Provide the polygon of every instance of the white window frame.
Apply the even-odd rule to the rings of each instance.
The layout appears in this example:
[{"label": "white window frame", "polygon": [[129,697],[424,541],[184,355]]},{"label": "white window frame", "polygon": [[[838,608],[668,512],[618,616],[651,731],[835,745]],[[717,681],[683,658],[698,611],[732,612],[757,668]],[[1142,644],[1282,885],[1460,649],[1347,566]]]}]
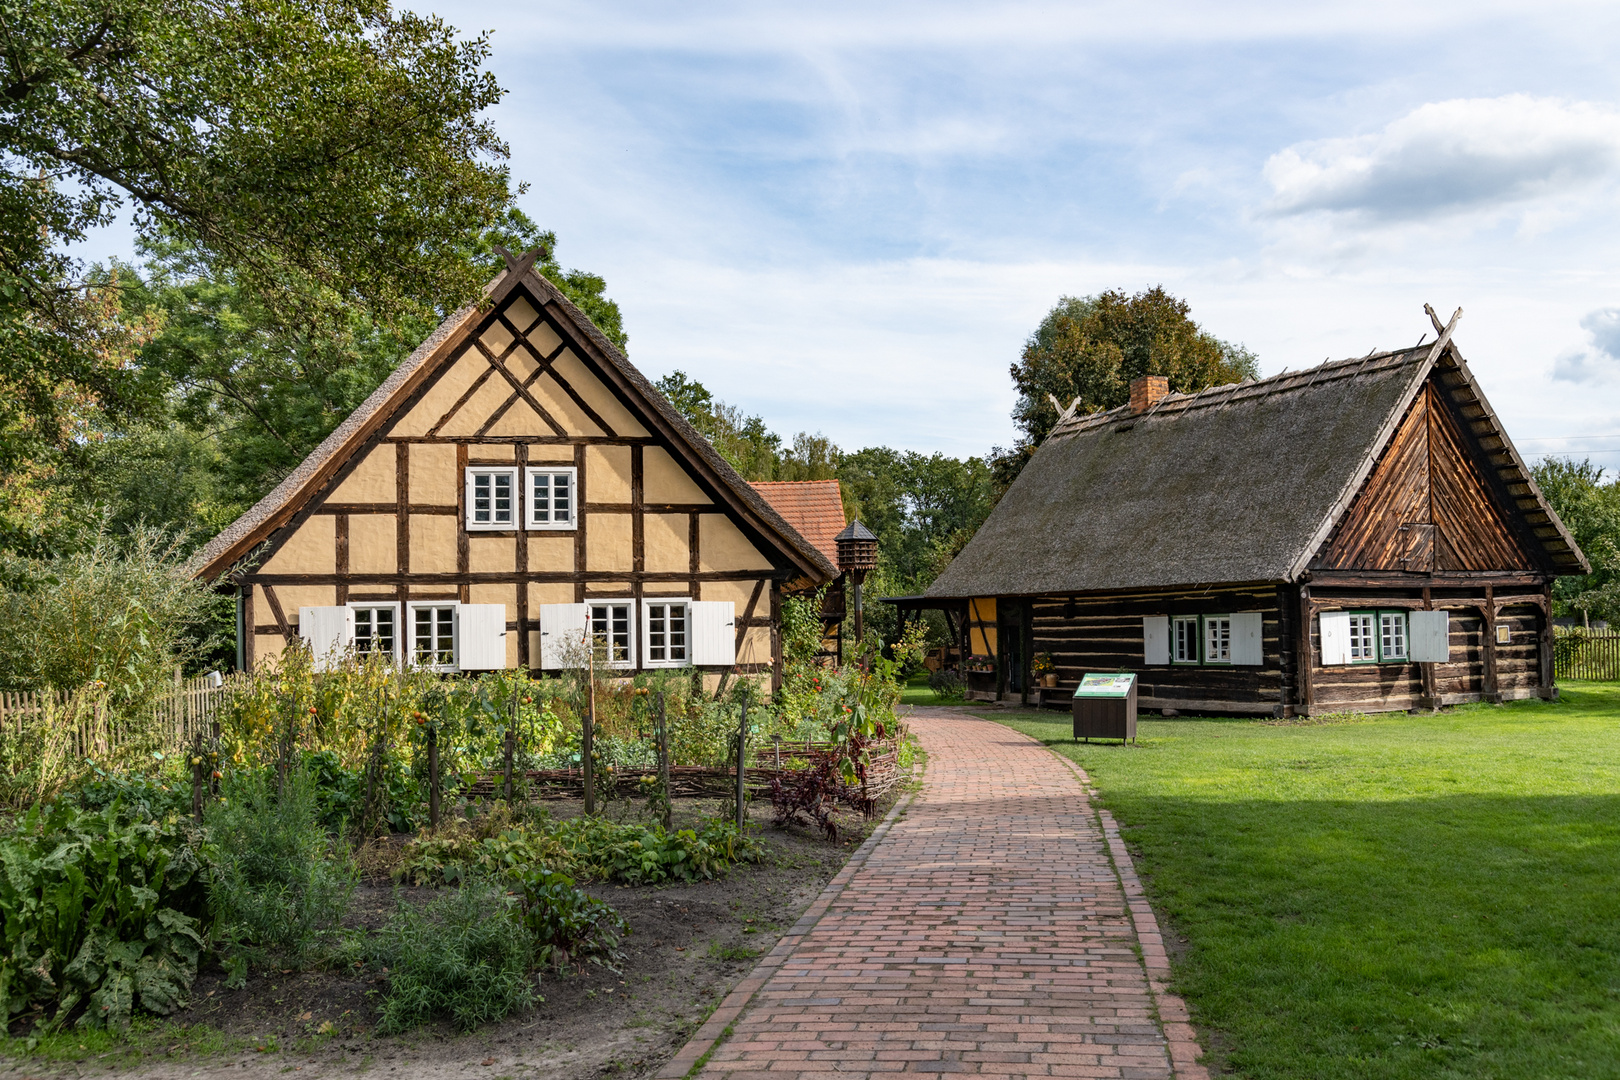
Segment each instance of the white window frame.
[{"label": "white window frame", "polygon": [[608,657],[604,662],[609,667],[619,669],[632,669],[636,667],[638,654],[638,612],[635,600],[628,598],[589,598],[585,601],[586,607],[586,630],[592,639],[592,648],[594,649],[595,630],[592,626],[594,608],[605,606],[625,606],[628,639],[623,660],[612,659],[612,646],[609,644]]},{"label": "white window frame", "polygon": [[[1386,663],[1407,663],[1410,653],[1410,636],[1406,610],[1384,610],[1377,613],[1378,638],[1377,642],[1379,661]],[[1386,626],[1391,622],[1399,626],[1400,651],[1392,653],[1385,650],[1389,635]]]},{"label": "white window frame", "polygon": [[[1202,653],[1202,629],[1199,616],[1174,616],[1171,620],[1170,645],[1171,664],[1187,666],[1199,664]],[[1191,645],[1191,656],[1186,655],[1188,645]]]},{"label": "white window frame", "polygon": [[[469,465],[466,469],[465,480],[465,526],[468,531],[514,531],[522,528],[523,507],[525,503],[524,492],[520,485],[520,473],[516,466]],[[494,482],[495,476],[506,476],[511,487],[510,521],[502,522],[493,520]],[[475,520],[476,479],[481,476],[491,476],[491,522],[479,522]]]},{"label": "white window frame", "polygon": [[[409,663],[414,666],[429,670],[445,672],[457,671],[460,651],[459,603],[455,601],[436,600],[410,601],[407,606],[408,614],[408,636],[404,644]],[[416,612],[425,609],[439,609],[448,608],[451,612],[451,663],[420,663],[417,658],[416,641]]]},{"label": "white window frame", "polygon": [[[553,531],[572,531],[577,529],[579,506],[578,469],[574,466],[529,466],[524,469],[524,476],[522,498],[524,527],[530,530]],[[554,497],[548,510],[554,520],[540,521],[536,518],[533,494],[534,479],[542,475],[552,477],[565,474],[568,478],[569,494],[569,506],[567,520],[555,521]],[[554,483],[548,485],[548,490],[554,490]]]},{"label": "white window frame", "polygon": [[[1231,665],[1233,661],[1232,656],[1233,632],[1232,619],[1229,614],[1201,616],[1201,635],[1202,659],[1205,664]],[[1211,633],[1224,626],[1224,650],[1211,640]],[[1211,653],[1222,651],[1224,655],[1218,656]]]},{"label": "white window frame", "polygon": [[362,651],[358,642],[359,613],[362,611],[391,610],[395,620],[394,645],[390,655],[397,665],[403,652],[406,625],[402,617],[401,606],[398,601],[350,601],[346,606],[354,615],[354,634],[351,645],[357,657],[368,655],[368,651]]},{"label": "white window frame", "polygon": [[[692,663],[693,635],[691,598],[687,597],[656,597],[642,600],[642,666],[646,668],[677,668],[690,667]],[[684,643],[682,647],[684,654],[680,660],[653,659],[653,622],[652,609],[656,607],[666,608],[676,605],[683,609]]]},{"label": "white window frame", "polygon": [[[1349,614],[1349,625],[1347,645],[1348,664],[1377,664],[1379,660],[1379,620],[1376,612],[1369,610],[1351,610]],[[1366,655],[1358,655],[1358,638],[1364,639],[1364,644],[1359,646]]]}]

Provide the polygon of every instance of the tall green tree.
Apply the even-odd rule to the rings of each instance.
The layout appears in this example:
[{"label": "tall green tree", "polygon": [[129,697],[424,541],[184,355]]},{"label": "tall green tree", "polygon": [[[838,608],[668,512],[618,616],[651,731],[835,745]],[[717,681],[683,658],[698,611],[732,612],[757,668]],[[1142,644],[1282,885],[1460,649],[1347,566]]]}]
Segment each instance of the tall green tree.
[{"label": "tall green tree", "polygon": [[1076,400],[1084,413],[1112,409],[1129,401],[1129,382],[1146,375],[1165,375],[1173,392],[1190,393],[1212,386],[1255,378],[1258,374],[1257,358],[1243,346],[1224,342],[1203,331],[1190,317],[1190,305],[1159,286],[1131,295],[1117,289],[1086,298],[1062,297],[1031,336],[1010,372],[1019,396],[1012,415],[1022,434],[1014,448],[996,453],[997,479],[1005,488],[1056,423],[1060,408],[1066,409]]},{"label": "tall green tree", "polygon": [[1591,575],[1559,577],[1553,587],[1555,614],[1583,616],[1620,624],[1620,479],[1604,482],[1604,470],[1587,459],[1579,462],[1571,458],[1546,457],[1531,469],[1539,487],[1586,555],[1594,571]]}]

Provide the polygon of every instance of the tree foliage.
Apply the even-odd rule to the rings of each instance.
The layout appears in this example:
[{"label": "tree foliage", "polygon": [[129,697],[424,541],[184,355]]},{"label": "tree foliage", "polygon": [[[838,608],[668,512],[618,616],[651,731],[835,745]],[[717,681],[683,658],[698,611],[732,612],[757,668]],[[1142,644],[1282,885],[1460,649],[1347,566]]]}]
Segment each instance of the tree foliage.
[{"label": "tree foliage", "polygon": [[1559,577],[1554,587],[1555,614],[1588,616],[1611,623],[1620,623],[1620,480],[1604,481],[1604,470],[1593,465],[1589,459],[1577,462],[1569,458],[1548,457],[1531,469],[1538,485],[1589,560],[1594,572],[1590,575]]}]

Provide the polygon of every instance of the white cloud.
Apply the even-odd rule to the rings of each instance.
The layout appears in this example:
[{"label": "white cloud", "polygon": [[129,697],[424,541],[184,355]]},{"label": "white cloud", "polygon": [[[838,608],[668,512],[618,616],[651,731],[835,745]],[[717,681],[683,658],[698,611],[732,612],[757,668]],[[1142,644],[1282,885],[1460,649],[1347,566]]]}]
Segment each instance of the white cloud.
[{"label": "white cloud", "polygon": [[1501,97],[1451,100],[1422,105],[1375,133],[1296,144],[1270,157],[1263,172],[1274,193],[1268,209],[1275,215],[1297,215],[1315,212],[1346,213],[1362,220],[1398,222],[1470,211],[1489,211],[1587,191],[1620,174],[1620,112],[1606,106],[1513,94]]},{"label": "white cloud", "polygon": [[1591,311],[1580,320],[1580,326],[1590,336],[1590,347],[1568,351],[1555,360],[1552,372],[1552,380],[1579,384],[1595,384],[1608,382],[1620,373],[1620,366],[1616,362],[1620,357],[1620,308],[1607,307]]},{"label": "white cloud", "polygon": [[1579,325],[1591,335],[1593,345],[1612,359],[1620,359],[1620,308],[1609,307],[1592,311],[1582,318]]}]

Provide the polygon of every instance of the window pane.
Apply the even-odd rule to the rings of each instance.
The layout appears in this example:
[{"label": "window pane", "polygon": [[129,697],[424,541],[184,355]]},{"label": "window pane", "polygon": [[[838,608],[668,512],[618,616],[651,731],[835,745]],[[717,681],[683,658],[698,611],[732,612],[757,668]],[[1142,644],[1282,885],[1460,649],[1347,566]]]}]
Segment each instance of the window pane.
[{"label": "window pane", "polygon": [[473,522],[478,523],[489,523],[491,519],[491,477],[487,474],[474,474],[473,492],[474,496],[473,507]]},{"label": "window pane", "polygon": [[454,664],[454,607],[420,607],[414,609],[413,630],[413,655],[418,663],[439,666],[448,666]]},{"label": "window pane", "polygon": [[357,653],[365,653],[373,650],[372,609],[356,609],[355,614],[355,648]]},{"label": "window pane", "polygon": [[495,473],[491,478],[494,484],[494,499],[492,520],[496,523],[511,523],[513,519],[513,503],[512,476],[508,473]]},{"label": "window pane", "polygon": [[559,523],[571,522],[571,475],[567,473],[551,474],[552,521]]},{"label": "window pane", "polygon": [[662,662],[667,659],[666,652],[667,644],[666,639],[667,629],[666,624],[668,605],[651,605],[648,609],[648,658],[650,662]]},{"label": "window pane", "polygon": [[1350,657],[1352,661],[1370,661],[1376,659],[1372,627],[1373,617],[1369,614],[1352,614],[1350,618],[1349,633]]},{"label": "window pane", "polygon": [[389,655],[393,655],[395,650],[395,613],[393,608],[378,608],[371,611],[375,625],[374,648]]},{"label": "window pane", "polygon": [[614,663],[622,663],[630,661],[630,605],[612,605],[612,624],[610,658]]},{"label": "window pane", "polygon": [[1206,619],[1206,650],[1205,659],[1212,662],[1226,662],[1230,660],[1230,643],[1231,637],[1230,620],[1223,618]]},{"label": "window pane", "polygon": [[1402,613],[1386,613],[1381,616],[1381,644],[1382,657],[1386,660],[1397,660],[1406,658],[1405,635],[1406,616]]},{"label": "window pane", "polygon": [[673,662],[684,662],[686,658],[685,623],[686,605],[670,605],[668,609],[669,654],[668,659]]},{"label": "window pane", "polygon": [[532,474],[532,488],[531,495],[532,505],[531,520],[537,523],[547,523],[551,522],[551,497],[550,492],[551,474],[537,472]]}]

